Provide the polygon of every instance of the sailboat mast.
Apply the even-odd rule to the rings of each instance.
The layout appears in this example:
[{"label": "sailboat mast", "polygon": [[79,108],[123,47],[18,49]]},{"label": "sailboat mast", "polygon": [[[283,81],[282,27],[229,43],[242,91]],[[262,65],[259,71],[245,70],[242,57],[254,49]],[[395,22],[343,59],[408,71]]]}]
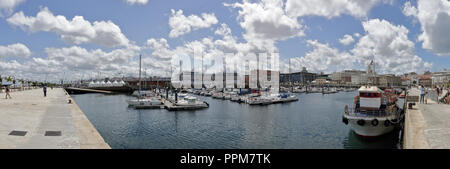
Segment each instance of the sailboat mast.
[{"label": "sailboat mast", "polygon": [[139,95],[138,100],[141,96],[141,53],[139,56],[139,92],[138,90]]}]

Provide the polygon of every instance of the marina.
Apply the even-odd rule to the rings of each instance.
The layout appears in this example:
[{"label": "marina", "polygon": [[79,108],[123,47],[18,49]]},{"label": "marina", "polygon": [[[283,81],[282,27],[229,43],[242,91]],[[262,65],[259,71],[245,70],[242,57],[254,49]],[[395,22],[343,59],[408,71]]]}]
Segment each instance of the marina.
[{"label": "marina", "polygon": [[[397,148],[398,138],[398,132],[393,132],[375,139],[365,139],[358,136],[346,125],[342,124],[343,105],[352,103],[355,92],[338,92],[340,93],[326,95],[319,93],[308,94],[304,93],[296,95],[300,101],[296,101],[283,104],[273,104],[261,106],[256,106],[203,96],[195,96],[209,103],[209,108],[194,110],[188,110],[170,111],[166,109],[135,109],[127,106],[126,100],[135,97],[128,95],[108,95],[93,93],[72,96],[111,147],[120,149],[137,148],[186,148],[190,149],[205,148],[209,149],[214,148],[301,148],[337,149],[346,148]],[[327,103],[320,105],[316,103]]]},{"label": "marina", "polygon": [[[239,168],[266,168],[290,161],[299,167],[298,152],[289,150],[276,151],[266,149],[450,149],[450,15],[450,0],[391,1],[387,0],[338,0],[331,2],[327,0],[236,0],[223,2],[207,0],[183,1],[140,0],[92,1],[0,0],[0,103],[0,149],[183,149],[181,154],[172,150],[169,157],[155,151],[157,158],[145,155],[141,157],[163,163],[161,158],[184,168],[201,168],[204,161],[211,167],[230,167],[234,163]],[[273,163],[261,164],[249,162],[248,153],[264,158],[264,163],[271,153]],[[355,156],[367,161],[373,157],[349,155],[339,162],[346,162]],[[235,150],[218,150],[225,153],[191,150],[192,149],[239,149]],[[392,158],[385,154],[374,157],[393,159],[402,156],[391,153]],[[176,163],[177,156],[185,154],[184,162]],[[307,157],[327,159],[320,153],[317,157],[307,153]]]}]

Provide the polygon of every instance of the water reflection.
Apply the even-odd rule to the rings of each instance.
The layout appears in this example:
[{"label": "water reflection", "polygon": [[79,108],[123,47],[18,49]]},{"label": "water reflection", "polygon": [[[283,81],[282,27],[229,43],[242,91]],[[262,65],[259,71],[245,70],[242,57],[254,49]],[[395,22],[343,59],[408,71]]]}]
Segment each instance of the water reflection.
[{"label": "water reflection", "polygon": [[388,149],[395,149],[398,138],[398,130],[394,130],[393,132],[377,137],[364,137],[358,136],[355,132],[351,131],[349,131],[347,136],[344,140],[343,142],[344,148],[349,149],[377,149],[381,148]]}]

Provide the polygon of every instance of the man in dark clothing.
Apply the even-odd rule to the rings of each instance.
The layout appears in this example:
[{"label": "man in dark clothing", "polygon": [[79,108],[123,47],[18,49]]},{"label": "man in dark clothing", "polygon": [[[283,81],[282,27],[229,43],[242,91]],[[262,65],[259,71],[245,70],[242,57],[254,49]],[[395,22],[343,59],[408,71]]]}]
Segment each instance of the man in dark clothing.
[{"label": "man in dark clothing", "polygon": [[5,96],[7,100],[9,96],[10,99],[12,99],[12,98],[9,93],[10,93],[10,91],[9,86],[6,86],[5,88],[6,96]]},{"label": "man in dark clothing", "polygon": [[46,86],[43,87],[44,97],[46,97],[46,94],[47,90]]}]

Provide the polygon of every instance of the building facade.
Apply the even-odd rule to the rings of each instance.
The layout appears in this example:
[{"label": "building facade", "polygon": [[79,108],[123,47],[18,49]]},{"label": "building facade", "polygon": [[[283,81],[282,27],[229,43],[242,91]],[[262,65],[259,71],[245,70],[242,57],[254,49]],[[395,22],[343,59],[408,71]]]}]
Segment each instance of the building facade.
[{"label": "building facade", "polygon": [[445,69],[441,70],[442,71],[432,73],[432,78],[431,76],[432,81],[432,85],[435,86],[440,86],[450,84],[450,70]]},{"label": "building facade", "polygon": [[316,79],[317,75],[318,74],[308,72],[305,67],[303,70],[299,72],[291,73],[281,73],[280,76],[280,85],[291,85],[289,84],[296,85],[301,85],[310,83]]}]

